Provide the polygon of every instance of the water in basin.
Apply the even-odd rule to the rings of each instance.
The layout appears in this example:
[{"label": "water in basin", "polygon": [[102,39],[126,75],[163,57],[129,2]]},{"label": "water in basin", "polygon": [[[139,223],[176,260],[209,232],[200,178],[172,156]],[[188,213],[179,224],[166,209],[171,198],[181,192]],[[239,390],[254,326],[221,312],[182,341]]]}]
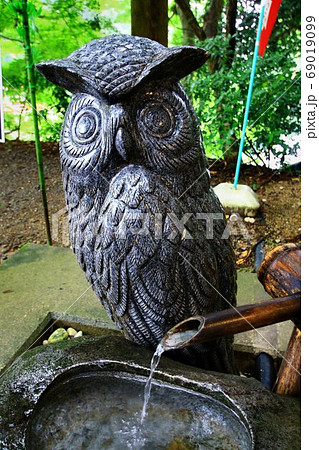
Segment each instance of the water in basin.
[{"label": "water in basin", "polygon": [[119,373],[103,372],[89,373],[73,376],[51,388],[42,395],[31,417],[27,434],[27,449],[65,450],[80,449],[98,450],[103,449],[121,450],[126,449],[166,449],[170,450],[195,449],[239,449],[244,450],[252,448],[251,436],[245,424],[234,411],[215,399],[189,390],[153,381],[152,395],[143,424],[141,424],[141,415],[145,382],[144,377],[135,377]]}]

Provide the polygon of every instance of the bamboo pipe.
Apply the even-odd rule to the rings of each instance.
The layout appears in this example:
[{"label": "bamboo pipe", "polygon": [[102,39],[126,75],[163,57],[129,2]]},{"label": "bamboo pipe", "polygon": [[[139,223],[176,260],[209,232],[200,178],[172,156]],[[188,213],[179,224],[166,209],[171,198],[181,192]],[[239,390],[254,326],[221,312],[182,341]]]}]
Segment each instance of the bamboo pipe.
[{"label": "bamboo pipe", "polygon": [[211,340],[211,339],[235,334],[257,328],[292,319],[300,314],[301,304],[300,293],[296,293],[289,296],[280,298],[273,299],[257,304],[241,306],[237,308],[229,309],[212,313],[205,316],[193,316],[177,324],[166,333],[161,342],[164,348],[164,351],[183,347],[197,343]]}]

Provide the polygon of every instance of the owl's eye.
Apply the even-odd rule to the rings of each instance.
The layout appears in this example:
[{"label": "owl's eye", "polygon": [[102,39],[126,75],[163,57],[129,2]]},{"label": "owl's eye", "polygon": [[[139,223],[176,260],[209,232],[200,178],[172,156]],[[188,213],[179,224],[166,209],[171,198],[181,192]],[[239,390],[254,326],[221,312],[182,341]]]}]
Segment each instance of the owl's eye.
[{"label": "owl's eye", "polygon": [[159,146],[161,151],[165,149],[166,152],[184,151],[185,145],[189,145],[191,142],[190,130],[191,126],[191,118],[184,100],[177,91],[165,89],[151,89],[147,88],[145,93],[137,100],[137,122],[140,134],[144,144],[151,144],[154,148]]},{"label": "owl's eye", "polygon": [[190,167],[192,162],[196,160],[198,153],[198,148],[197,143],[200,147],[201,139],[198,124],[193,110],[185,93],[179,84],[171,80],[161,80],[148,83],[135,97],[131,109],[132,114],[136,117],[136,126],[138,134],[137,145],[141,154],[145,159],[146,165],[159,171],[175,173],[180,166],[186,167]]},{"label": "owl's eye", "polygon": [[146,127],[150,134],[157,137],[165,137],[172,133],[174,124],[174,117],[169,109],[162,105],[158,104],[150,104],[142,111],[141,115],[141,119],[145,127]]},{"label": "owl's eye", "polygon": [[95,139],[98,134],[101,127],[101,113],[96,109],[91,107],[79,111],[79,112],[74,119],[72,126],[72,137],[74,142],[80,144],[89,144]]},{"label": "owl's eye", "polygon": [[102,130],[103,126],[102,107],[95,98],[85,95],[76,95],[69,107],[64,124],[63,131],[63,145],[61,149],[61,155],[64,155],[68,163],[79,160],[79,165],[83,159],[87,159],[92,154],[98,154],[103,147],[103,135]]}]

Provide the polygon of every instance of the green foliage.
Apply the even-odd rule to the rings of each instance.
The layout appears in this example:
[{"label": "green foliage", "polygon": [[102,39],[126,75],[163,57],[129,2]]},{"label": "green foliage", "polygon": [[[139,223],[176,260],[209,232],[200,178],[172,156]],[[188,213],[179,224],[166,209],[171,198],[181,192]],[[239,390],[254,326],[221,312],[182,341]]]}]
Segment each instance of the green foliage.
[{"label": "green foliage", "polygon": [[[259,57],[257,67],[245,144],[245,151],[253,154],[255,159],[260,160],[261,153],[271,152],[282,159],[289,154],[294,154],[298,148],[298,143],[287,143],[287,137],[300,132],[300,99],[301,91],[298,61],[300,57],[300,6],[291,0],[282,3],[278,19],[279,23],[275,27],[265,54],[264,58]],[[186,79],[184,83],[186,90],[192,98],[202,129],[205,148],[209,156],[224,157],[237,153],[247,95],[257,27],[258,15],[253,8],[253,2],[239,2],[235,55],[231,62],[229,38],[222,33],[211,39],[196,44],[211,51],[211,61],[217,61],[217,69],[211,74],[209,63]]]},{"label": "green foliage", "polygon": [[[9,8],[12,12],[14,16],[15,20],[15,24],[16,30],[23,41],[25,35],[25,29],[24,31],[22,16],[23,18],[23,2],[11,0],[6,2]],[[29,23],[29,28],[30,26],[29,32],[34,34],[36,30],[35,23],[35,19],[40,16],[42,9],[41,7],[37,9],[33,3],[28,2],[26,7]]]},{"label": "green foliage", "polygon": [[[213,39],[208,39],[204,42],[200,42],[200,46],[210,51],[212,61],[217,55],[220,60],[220,69],[211,75],[208,63],[186,79],[186,89],[191,97],[202,128],[203,138],[206,151],[209,156],[222,157],[225,151],[231,147],[234,141],[233,135],[237,129],[243,113],[244,103],[244,97],[241,96],[238,77],[231,71],[227,68],[228,52],[228,40],[221,35]],[[243,77],[242,71],[239,76]]]},{"label": "green foliage", "polygon": [[[98,0],[28,0],[28,8],[34,63],[49,59],[58,59],[66,56],[85,43],[106,34],[118,32],[108,17],[100,14]],[[22,2],[11,0],[0,0],[0,34],[6,38],[3,42],[3,70],[5,94],[11,100],[12,104],[30,102],[26,79],[25,60],[23,48],[23,27],[21,21]],[[37,78],[37,91],[38,109],[40,114],[41,136],[42,140],[54,140],[58,139],[63,117],[68,104],[70,95],[61,88],[54,86],[38,73]],[[18,116],[13,124],[12,118],[5,113],[5,130],[11,130],[16,127],[19,121]],[[30,107],[23,114],[30,113]]]},{"label": "green foliage", "polygon": [[[196,43],[212,52],[211,64],[206,64],[183,81],[184,86],[192,100],[202,128],[205,147],[209,156],[222,157],[233,156],[237,153],[246,101],[258,20],[255,0],[238,0],[236,44],[234,58],[230,52],[229,37],[225,36],[225,10],[219,24],[219,33],[216,38]],[[297,150],[298,144],[287,143],[287,137],[300,133],[300,70],[297,65],[300,54],[300,3],[293,0],[284,0],[279,10],[278,21],[275,26],[264,58],[258,58],[257,68],[244,151],[253,154],[258,160],[260,153],[270,152],[282,157]],[[33,58],[35,62],[64,57],[85,43],[95,38],[118,31],[129,32],[130,2],[117,0],[29,0],[28,5],[32,30]],[[18,11],[22,3],[15,0],[0,0],[0,33],[10,40],[3,41],[2,52],[5,93],[14,104],[20,103],[22,108],[25,98],[30,101],[26,86],[25,64]],[[61,124],[69,99],[69,94],[48,82],[43,76],[37,75],[37,95],[42,139],[53,140],[58,138]],[[183,35],[174,0],[169,0],[169,45],[182,45]],[[203,15],[211,2],[206,0],[191,0],[190,5],[198,21],[202,24]],[[6,113],[6,129],[13,129],[19,126],[19,118]],[[217,68],[212,74],[211,65],[217,63]]]}]

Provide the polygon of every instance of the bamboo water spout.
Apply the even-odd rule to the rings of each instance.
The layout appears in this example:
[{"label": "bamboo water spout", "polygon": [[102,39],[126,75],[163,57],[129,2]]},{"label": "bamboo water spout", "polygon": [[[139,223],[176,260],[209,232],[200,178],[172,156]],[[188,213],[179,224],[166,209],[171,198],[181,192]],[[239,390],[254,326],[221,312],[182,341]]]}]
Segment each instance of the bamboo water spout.
[{"label": "bamboo water spout", "polygon": [[203,316],[194,316],[179,323],[169,330],[160,342],[165,351],[183,347],[223,336],[231,335],[291,319],[295,326],[278,374],[273,390],[278,394],[300,396],[301,364],[301,266],[301,249],[299,245],[293,244],[285,244],[276,248],[266,256],[259,268],[257,276],[267,292],[274,298],[268,301],[252,305],[247,305],[236,308],[221,311]]},{"label": "bamboo water spout", "polygon": [[176,325],[167,332],[162,340],[162,344],[166,350],[180,348],[197,343],[211,340],[218,337],[231,335],[247,331],[253,329],[292,319],[298,320],[300,315],[301,303],[301,298],[300,293],[296,293],[289,296],[269,300],[258,304],[246,305],[209,314],[190,317]]}]

